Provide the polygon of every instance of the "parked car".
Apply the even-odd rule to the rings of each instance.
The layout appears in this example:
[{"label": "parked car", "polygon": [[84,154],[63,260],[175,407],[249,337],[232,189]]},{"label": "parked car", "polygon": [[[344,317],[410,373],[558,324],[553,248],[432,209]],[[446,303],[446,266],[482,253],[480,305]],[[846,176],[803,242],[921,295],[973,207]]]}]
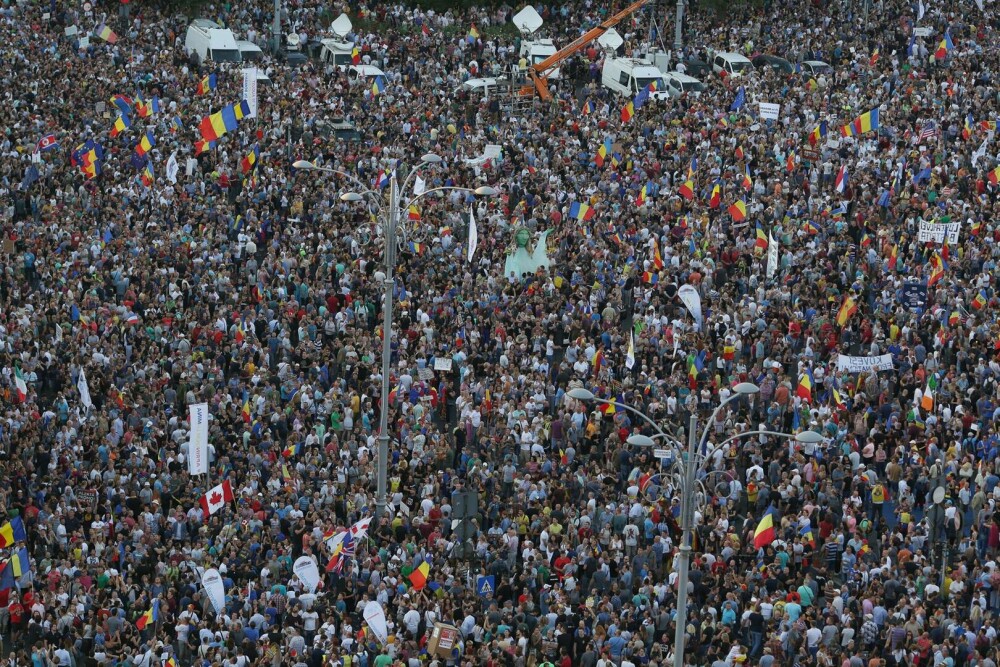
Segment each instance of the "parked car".
[{"label": "parked car", "polygon": [[666,91],[671,98],[679,97],[683,94],[692,94],[696,95],[706,90],[706,85],[694,77],[687,74],[682,74],[678,72],[671,72],[664,75],[664,82]]},{"label": "parked car", "polygon": [[767,54],[761,54],[752,59],[753,65],[758,69],[769,68],[780,74],[785,75],[794,73],[795,69],[791,62],[778,56]]},{"label": "parked car", "polygon": [[803,74],[811,77],[815,77],[822,74],[826,75],[834,73],[833,67],[829,64],[822,61],[808,60],[800,63],[800,70]]},{"label": "parked car", "polygon": [[739,54],[730,52],[719,52],[714,55],[712,63],[713,70],[716,74],[720,74],[724,73],[731,76],[740,76],[746,73],[752,72],[754,69],[753,63],[747,58]]}]

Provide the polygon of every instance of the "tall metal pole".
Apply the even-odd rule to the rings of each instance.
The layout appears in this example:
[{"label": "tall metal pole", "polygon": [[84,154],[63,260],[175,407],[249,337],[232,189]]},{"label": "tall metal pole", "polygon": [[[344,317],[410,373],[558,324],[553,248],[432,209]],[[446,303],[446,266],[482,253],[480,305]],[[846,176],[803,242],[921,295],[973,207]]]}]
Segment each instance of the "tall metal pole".
[{"label": "tall metal pole", "polygon": [[276,54],[280,51],[281,45],[281,0],[274,0],[274,15],[272,31],[273,43],[273,53]]},{"label": "tall metal pole", "polygon": [[674,667],[684,667],[685,634],[687,617],[687,605],[689,573],[691,552],[692,510],[694,503],[694,489],[696,464],[695,460],[698,437],[696,433],[697,427],[697,416],[692,412],[689,422],[687,459],[682,489],[681,514],[682,541],[679,549],[678,568],[678,586],[674,657]]},{"label": "tall metal pole", "polygon": [[395,258],[397,247],[397,234],[399,210],[399,190],[394,172],[390,179],[389,208],[385,222],[384,238],[385,270],[383,312],[383,326],[381,404],[377,464],[377,482],[375,512],[374,519],[378,520],[384,515],[387,499],[387,467],[389,452],[389,411],[391,344],[393,308]]},{"label": "tall metal pole", "polygon": [[677,0],[676,10],[675,25],[674,47],[675,53],[675,59],[679,60],[681,58],[682,42],[682,26],[684,11],[684,0]]}]

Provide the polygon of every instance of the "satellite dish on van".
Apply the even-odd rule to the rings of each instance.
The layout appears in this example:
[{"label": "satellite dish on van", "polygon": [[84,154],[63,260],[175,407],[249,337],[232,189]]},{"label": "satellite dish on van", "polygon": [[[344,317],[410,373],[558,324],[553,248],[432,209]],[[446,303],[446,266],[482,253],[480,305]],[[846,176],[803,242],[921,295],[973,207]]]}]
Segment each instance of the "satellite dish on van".
[{"label": "satellite dish on van", "polygon": [[941,504],[944,500],[946,496],[946,489],[942,486],[938,486],[934,491],[932,495],[932,499],[935,504]]},{"label": "satellite dish on van", "polygon": [[343,38],[351,32],[353,28],[353,26],[349,18],[346,14],[343,13],[331,23],[330,29],[338,38]]},{"label": "satellite dish on van", "polygon": [[298,48],[300,41],[299,35],[295,33],[289,33],[286,38],[286,44],[289,50],[294,50]]},{"label": "satellite dish on van", "polygon": [[536,10],[530,5],[528,5],[514,16],[512,20],[514,24],[522,35],[527,35],[535,32],[543,25],[543,20]]},{"label": "satellite dish on van", "polygon": [[618,32],[612,28],[611,28],[598,38],[597,42],[604,50],[615,51],[624,44],[624,40]]}]

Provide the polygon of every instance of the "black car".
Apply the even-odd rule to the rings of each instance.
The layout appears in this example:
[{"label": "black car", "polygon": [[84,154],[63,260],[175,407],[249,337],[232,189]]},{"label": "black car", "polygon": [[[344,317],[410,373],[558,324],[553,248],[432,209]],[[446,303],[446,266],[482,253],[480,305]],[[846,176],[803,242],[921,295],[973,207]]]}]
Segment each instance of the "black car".
[{"label": "black car", "polygon": [[701,79],[712,73],[712,67],[706,62],[696,58],[690,58],[684,62],[686,70],[685,73],[696,78]]},{"label": "black car", "polygon": [[303,53],[299,51],[283,51],[281,54],[281,59],[287,64],[294,67],[298,67],[308,62],[308,57]]},{"label": "black car", "polygon": [[769,68],[780,74],[785,75],[792,74],[795,70],[794,66],[786,59],[776,56],[768,54],[761,54],[752,59],[753,65],[758,69]]}]

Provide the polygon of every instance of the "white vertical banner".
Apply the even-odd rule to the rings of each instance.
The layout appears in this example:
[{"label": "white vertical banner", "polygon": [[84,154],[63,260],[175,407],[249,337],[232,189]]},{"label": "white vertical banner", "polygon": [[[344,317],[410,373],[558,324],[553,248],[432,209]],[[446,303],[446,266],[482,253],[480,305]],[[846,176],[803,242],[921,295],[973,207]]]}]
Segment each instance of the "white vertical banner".
[{"label": "white vertical banner", "polygon": [[293,572],[302,582],[306,587],[309,593],[314,593],[318,587],[320,582],[320,577],[318,567],[316,562],[312,557],[303,555],[293,563]]},{"label": "white vertical banner", "polygon": [[770,231],[768,234],[768,249],[766,273],[766,278],[769,279],[773,278],[776,272],[778,261],[779,250],[778,249],[778,243],[774,238]]},{"label": "white vertical banner", "polygon": [[468,260],[471,264],[478,245],[478,231],[476,221],[474,215],[473,207],[470,204],[470,217],[468,243]]},{"label": "white vertical banner", "polygon": [[362,612],[365,620],[373,634],[382,646],[386,645],[388,641],[388,629],[385,614],[381,604],[376,601],[369,601]]},{"label": "white vertical banner", "polygon": [[77,384],[77,388],[80,395],[81,402],[84,407],[89,410],[93,405],[89,388],[88,382],[86,378],[84,369],[81,368]]},{"label": "white vertical banner", "polygon": [[696,289],[691,284],[685,284],[679,288],[678,295],[681,300],[694,319],[696,324],[696,330],[701,332],[703,325],[703,317],[701,300],[700,295]]},{"label": "white vertical banner", "polygon": [[413,193],[416,197],[422,194],[426,191],[426,181],[418,175],[415,178],[413,189]]},{"label": "white vertical banner", "polygon": [[208,418],[209,414],[207,402],[189,405],[190,417],[190,435],[188,457],[189,475],[207,474],[209,470],[208,451]]},{"label": "white vertical banner", "polygon": [[204,571],[201,576],[202,584],[205,590],[206,594],[217,614],[221,614],[225,607],[225,598],[224,585],[219,570],[212,568]]},{"label": "white vertical banner", "polygon": [[248,117],[257,118],[258,103],[257,84],[257,67],[250,67],[243,69],[243,99],[247,100],[250,112]]}]

